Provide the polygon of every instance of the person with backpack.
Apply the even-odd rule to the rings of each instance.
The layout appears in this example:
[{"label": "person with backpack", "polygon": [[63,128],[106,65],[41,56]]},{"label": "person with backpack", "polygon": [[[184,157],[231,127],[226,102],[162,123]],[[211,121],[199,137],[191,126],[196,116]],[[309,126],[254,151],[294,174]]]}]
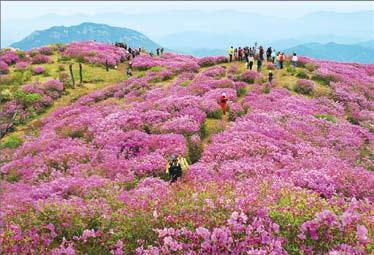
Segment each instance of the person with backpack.
[{"label": "person with backpack", "polygon": [[160,54],[160,48],[157,48],[156,51],[157,56],[161,55]]},{"label": "person with backpack", "polygon": [[227,53],[228,51],[229,58],[229,62],[232,62],[233,58],[234,50],[232,45],[228,50]]},{"label": "person with backpack", "polygon": [[269,70],[268,78],[270,85],[272,82],[273,78],[273,74],[271,70]]},{"label": "person with backpack", "polygon": [[295,52],[294,51],[291,61],[291,63],[293,67],[296,67],[298,63],[298,58]]},{"label": "person with backpack", "polygon": [[283,64],[285,60],[285,56],[283,52],[281,53],[280,53],[279,57],[279,61],[280,69],[283,69]]},{"label": "person with backpack", "polygon": [[226,93],[222,93],[221,97],[220,98],[220,105],[222,109],[223,113],[223,115],[226,115],[227,103],[228,100],[226,96]]},{"label": "person with backpack", "polygon": [[174,155],[171,156],[171,161],[168,163],[167,168],[167,172],[169,173],[171,180],[170,182],[172,183],[177,181],[178,178],[182,176],[182,167],[180,163],[178,162],[178,158]]},{"label": "person with backpack", "polygon": [[249,57],[248,62],[248,64],[247,69],[248,67],[251,71],[253,66],[255,59],[254,61],[254,56],[251,54]]}]

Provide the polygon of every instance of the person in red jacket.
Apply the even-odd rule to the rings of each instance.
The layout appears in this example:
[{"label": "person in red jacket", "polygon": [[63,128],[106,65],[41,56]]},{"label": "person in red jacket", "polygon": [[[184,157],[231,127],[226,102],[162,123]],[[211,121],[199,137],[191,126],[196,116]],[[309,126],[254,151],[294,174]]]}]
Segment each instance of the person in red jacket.
[{"label": "person in red jacket", "polygon": [[223,114],[226,115],[227,102],[228,100],[226,96],[226,93],[222,93],[222,95],[220,99],[220,104],[223,111]]}]

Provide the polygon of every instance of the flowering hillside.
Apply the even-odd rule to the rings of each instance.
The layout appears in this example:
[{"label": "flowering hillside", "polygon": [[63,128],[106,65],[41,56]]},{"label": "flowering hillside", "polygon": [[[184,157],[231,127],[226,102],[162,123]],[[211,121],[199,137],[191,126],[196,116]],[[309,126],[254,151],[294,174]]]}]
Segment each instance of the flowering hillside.
[{"label": "flowering hillside", "polygon": [[[374,65],[347,64],[301,58],[300,67],[273,71],[275,79],[271,85],[266,81],[267,69],[260,73],[244,70],[244,63],[227,63],[224,57],[207,57],[199,59],[188,56],[167,53],[160,57],[138,56],[133,60],[134,76],[81,96],[69,104],[41,117],[36,131],[21,137],[15,146],[8,135],[1,141],[0,168],[1,179],[0,220],[0,254],[242,254],[330,254],[371,254],[374,249],[374,197],[373,132],[374,124],[373,105]],[[53,80],[40,84],[28,84],[20,87],[24,93],[36,94],[43,98],[33,103],[35,108],[63,97],[64,85]],[[109,54],[106,48],[97,47],[95,55],[88,52],[88,44],[86,48],[71,44],[64,47],[61,56],[83,59],[88,65],[103,64],[99,56]],[[184,155],[192,165],[174,185],[168,182],[165,166],[171,155]],[[222,93],[226,93],[229,107],[228,117],[223,115],[218,101]],[[27,68],[14,56],[2,55],[4,64]],[[2,106],[5,114],[12,107],[19,107],[16,100],[9,100]],[[113,53],[113,65],[123,62],[122,54]],[[49,56],[48,50],[42,49],[37,54]]]}]

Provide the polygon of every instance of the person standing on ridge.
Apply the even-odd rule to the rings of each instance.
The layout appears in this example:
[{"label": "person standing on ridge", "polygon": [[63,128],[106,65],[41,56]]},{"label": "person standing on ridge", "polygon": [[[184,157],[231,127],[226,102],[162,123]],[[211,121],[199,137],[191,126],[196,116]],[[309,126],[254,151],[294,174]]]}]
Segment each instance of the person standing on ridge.
[{"label": "person standing on ridge", "polygon": [[229,58],[229,62],[232,62],[233,58],[234,50],[232,45],[228,50],[227,53],[228,51]]},{"label": "person standing on ridge", "polygon": [[296,67],[298,63],[298,58],[295,52],[294,51],[291,61],[291,63],[293,67]]},{"label": "person standing on ridge", "polygon": [[160,50],[161,56],[162,56],[164,52],[164,48],[161,48]]},{"label": "person standing on ridge", "polygon": [[237,61],[238,59],[238,50],[236,47],[234,50],[234,60]]},{"label": "person standing on ridge", "polygon": [[160,48],[157,48],[156,51],[157,56],[161,55],[160,54]]},{"label": "person standing on ridge", "polygon": [[273,49],[271,55],[271,61],[274,65],[276,55],[275,54],[275,49]]},{"label": "person standing on ridge", "polygon": [[250,61],[248,63],[248,67],[246,68],[250,67],[249,68],[251,71],[254,63],[254,58],[253,54],[250,54],[248,61]]},{"label": "person standing on ridge", "polygon": [[227,103],[228,100],[226,96],[226,93],[223,92],[220,98],[220,105],[222,109],[223,113],[223,115],[226,115]]},{"label": "person standing on ridge", "polygon": [[285,56],[283,52],[281,54],[280,52],[279,59],[280,69],[283,69],[283,64],[285,60]]},{"label": "person standing on ridge", "polygon": [[239,46],[238,53],[238,60],[241,61],[242,61],[243,55],[243,49],[240,47]]},{"label": "person standing on ridge", "polygon": [[259,59],[262,61],[264,61],[264,53],[265,53],[263,48],[261,45],[259,48]]},{"label": "person standing on ridge", "polygon": [[266,52],[267,60],[267,61],[271,61],[272,48],[270,47],[269,47]]},{"label": "person standing on ridge", "polygon": [[273,76],[273,74],[271,70],[269,70],[268,79],[270,84],[272,84]]},{"label": "person standing on ridge", "polygon": [[260,57],[258,57],[257,62],[257,72],[261,72],[262,65],[262,61]]}]

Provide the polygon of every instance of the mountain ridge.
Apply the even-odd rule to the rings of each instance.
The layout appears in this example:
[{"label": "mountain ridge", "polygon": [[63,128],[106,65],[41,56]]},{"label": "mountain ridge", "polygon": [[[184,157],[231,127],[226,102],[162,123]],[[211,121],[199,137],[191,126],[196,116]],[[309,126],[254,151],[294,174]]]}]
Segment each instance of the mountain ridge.
[{"label": "mountain ridge", "polygon": [[95,40],[99,42],[109,43],[120,42],[125,42],[132,47],[143,47],[149,50],[153,50],[160,46],[143,34],[133,29],[125,28],[90,22],[84,22],[78,25],[66,26],[53,26],[44,30],[36,30],[20,41],[12,44],[11,47],[18,48],[25,50],[53,43],[66,43],[76,41],[80,41]]}]

